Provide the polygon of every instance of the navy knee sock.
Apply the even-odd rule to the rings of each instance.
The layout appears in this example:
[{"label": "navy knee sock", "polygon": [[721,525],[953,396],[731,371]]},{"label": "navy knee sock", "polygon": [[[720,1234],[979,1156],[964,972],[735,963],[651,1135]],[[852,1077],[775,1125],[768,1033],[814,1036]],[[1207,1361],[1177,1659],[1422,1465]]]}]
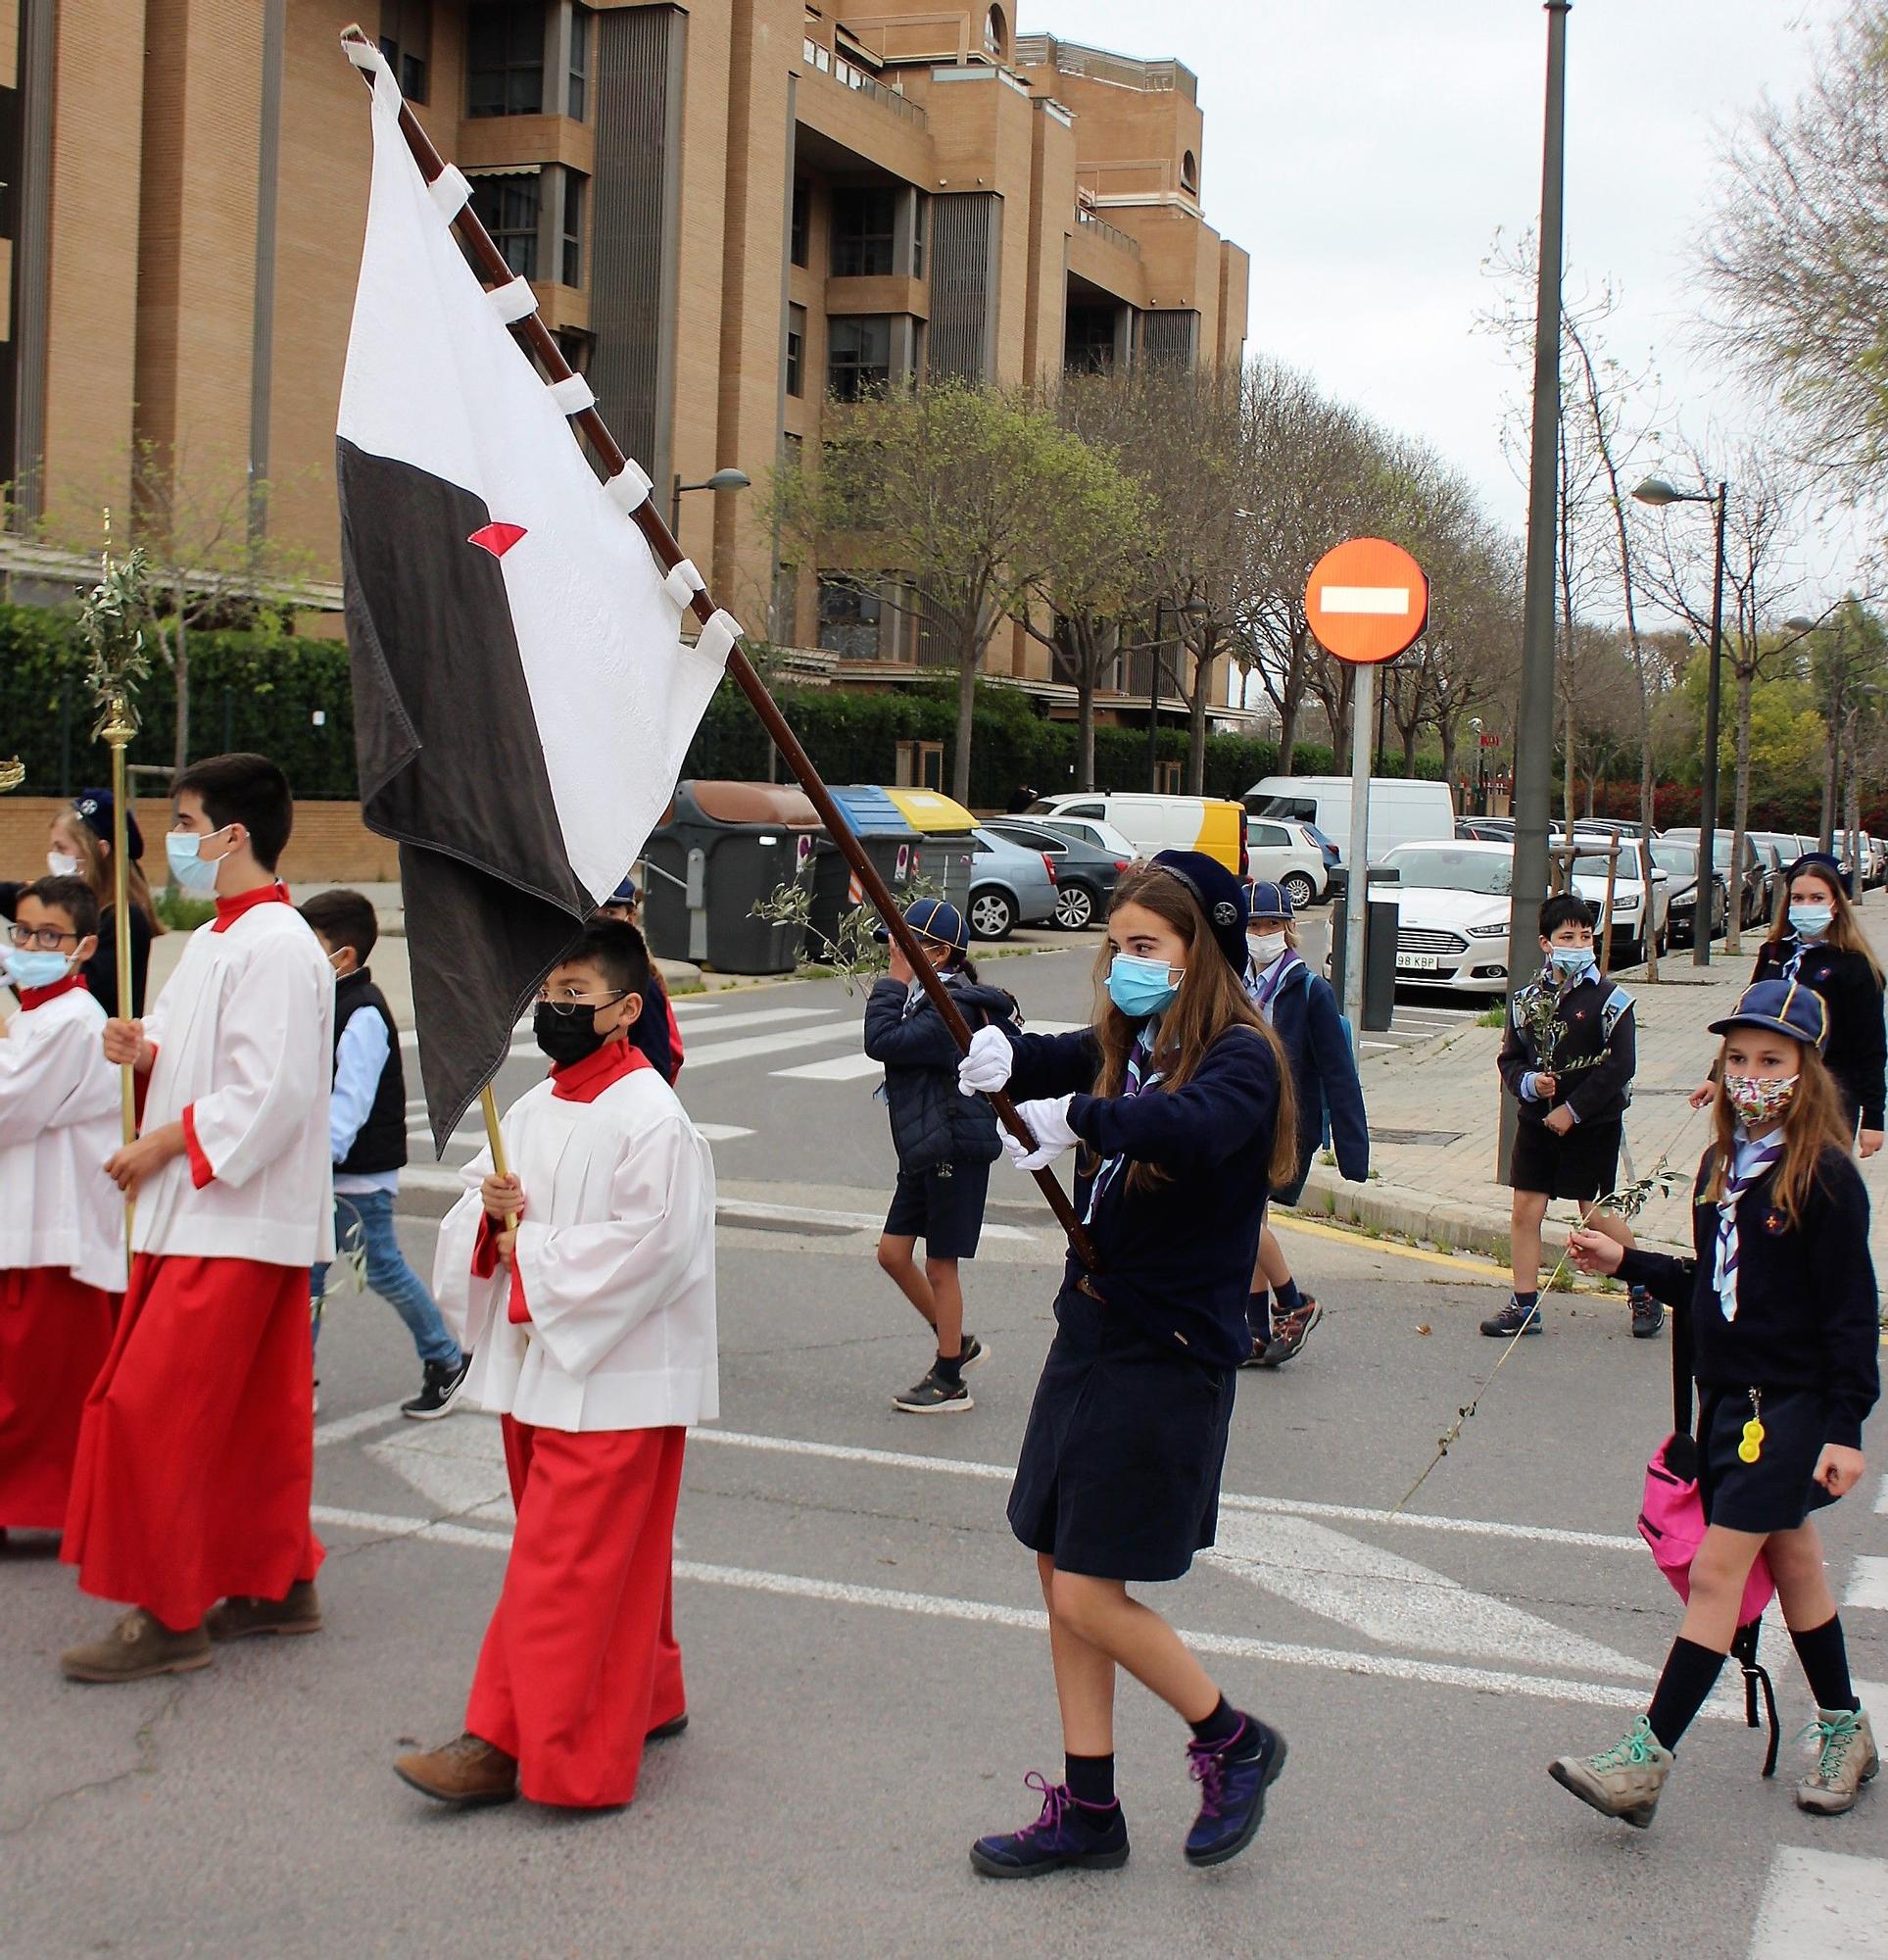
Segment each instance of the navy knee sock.
[{"label": "navy knee sock", "polygon": [[1286,1313],[1295,1311],[1301,1303],[1301,1295],[1294,1280],[1288,1279],[1277,1287],[1276,1291],[1280,1312]]},{"label": "navy knee sock", "polygon": [[1837,1615],[1817,1627],[1801,1632],[1791,1629],[1791,1637],[1819,1710],[1858,1710],[1860,1705],[1851,1681],[1843,1630]]},{"label": "navy knee sock", "polygon": [[1222,1749],[1237,1736],[1245,1720],[1243,1714],[1227,1701],[1223,1693],[1214,1709],[1203,1721],[1188,1724],[1197,1742]]},{"label": "navy knee sock", "polygon": [[1710,1694],[1727,1656],[1681,1637],[1674,1640],[1647,1712],[1647,1719],[1661,1745],[1672,1751]]}]

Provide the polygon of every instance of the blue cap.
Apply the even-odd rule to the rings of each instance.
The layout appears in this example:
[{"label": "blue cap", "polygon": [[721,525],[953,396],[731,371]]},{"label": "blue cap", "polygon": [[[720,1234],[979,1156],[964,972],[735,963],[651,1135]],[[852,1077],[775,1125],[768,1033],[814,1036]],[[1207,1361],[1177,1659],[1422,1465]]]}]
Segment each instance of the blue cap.
[{"label": "blue cap", "polygon": [[1248,913],[1246,888],[1237,875],[1206,854],[1188,851],[1161,851],[1149,862],[1171,874],[1186,886],[1204,912],[1210,931],[1229,964],[1242,979],[1249,957],[1245,940]]},{"label": "blue cap", "polygon": [[1247,898],[1249,918],[1253,920],[1288,920],[1294,916],[1294,907],[1290,895],[1282,885],[1267,881],[1255,881],[1249,886]]},{"label": "blue cap", "polygon": [[1803,855],[1790,866],[1787,876],[1792,881],[1801,872],[1822,872],[1838,887],[1846,890],[1847,871],[1834,855],[1817,851]]},{"label": "blue cap", "polygon": [[626,875],[606,903],[613,905],[623,905],[634,906],[640,904],[640,891],[633,877]]},{"label": "blue cap", "polygon": [[[970,941],[968,927],[962,914],[956,906],[943,900],[929,897],[916,900],[903,913],[904,921],[914,934],[949,948],[959,955],[969,952]],[[882,923],[873,936],[881,943],[889,942],[890,929]]]},{"label": "blue cap", "polygon": [[[115,798],[108,788],[83,788],[73,800],[73,808],[93,834],[108,845],[113,841],[115,823]],[[134,811],[127,806],[125,816],[127,852],[131,860],[141,860],[145,844]]]},{"label": "blue cap", "polygon": [[1709,1025],[1711,1033],[1725,1034],[1735,1027],[1753,1027],[1767,1030],[1820,1050],[1828,1036],[1828,1010],[1819,994],[1795,979],[1761,981],[1745,991],[1732,1014]]}]

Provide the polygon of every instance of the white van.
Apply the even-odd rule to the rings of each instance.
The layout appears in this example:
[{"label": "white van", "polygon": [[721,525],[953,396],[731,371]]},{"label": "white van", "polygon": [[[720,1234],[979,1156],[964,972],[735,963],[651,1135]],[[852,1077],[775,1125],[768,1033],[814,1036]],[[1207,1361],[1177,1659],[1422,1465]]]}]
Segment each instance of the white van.
[{"label": "white van", "polygon": [[[1455,813],[1449,784],[1438,781],[1373,777],[1369,785],[1369,861],[1380,865],[1388,852],[1402,844],[1455,839]],[[1244,804],[1251,816],[1311,823],[1336,847],[1342,861],[1348,864],[1352,788],[1349,776],[1273,776],[1256,783],[1244,794]]]},{"label": "white van", "polygon": [[1203,796],[1093,792],[1062,793],[1038,800],[1024,815],[1105,821],[1123,834],[1144,858],[1166,849],[1200,851],[1242,877],[1245,872],[1245,813],[1237,802]]}]

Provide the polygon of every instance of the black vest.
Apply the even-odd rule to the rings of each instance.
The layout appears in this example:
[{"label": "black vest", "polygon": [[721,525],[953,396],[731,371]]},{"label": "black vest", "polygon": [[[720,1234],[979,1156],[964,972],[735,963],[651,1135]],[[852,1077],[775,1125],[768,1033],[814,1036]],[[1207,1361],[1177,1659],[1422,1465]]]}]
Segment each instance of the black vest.
[{"label": "black vest", "polygon": [[336,1056],[344,1030],[355,1012],[368,1010],[378,1014],[388,1031],[389,1053],[370,1110],[346,1158],[333,1167],[338,1174],[368,1175],[399,1169],[409,1161],[404,1076],[399,1035],[383,996],[371,981],[369,969],[363,968],[337,980],[334,1033]]}]

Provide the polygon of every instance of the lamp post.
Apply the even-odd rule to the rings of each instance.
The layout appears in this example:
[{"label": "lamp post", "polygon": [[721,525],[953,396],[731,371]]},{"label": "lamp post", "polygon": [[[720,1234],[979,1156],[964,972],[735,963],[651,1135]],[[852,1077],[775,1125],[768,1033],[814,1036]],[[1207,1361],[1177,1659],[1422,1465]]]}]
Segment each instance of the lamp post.
[{"label": "lamp post", "polygon": [[[1638,502],[1659,509],[1681,503],[1701,503],[1715,507],[1714,587],[1708,663],[1704,757],[1701,784],[1698,917],[1694,924],[1693,961],[1700,967],[1710,966],[1710,881],[1715,878],[1717,826],[1721,649],[1727,501],[1727,482],[1720,480],[1716,491],[1683,492],[1662,478],[1648,478],[1631,493]],[[1732,864],[1727,879],[1726,930],[1729,934],[1733,906],[1741,912],[1741,894],[1731,888],[1741,883],[1742,867]]]},{"label": "lamp post", "polygon": [[738,467],[719,468],[701,483],[684,483],[680,473],[675,473],[672,484],[670,527],[671,534],[679,536],[681,500],[685,494],[704,490],[711,491],[738,490],[750,487],[751,479]]},{"label": "lamp post", "polygon": [[1204,616],[1211,609],[1196,598],[1177,607],[1164,594],[1156,598],[1150,658],[1148,753],[1149,792],[1158,794],[1159,784],[1158,751],[1158,713],[1167,641],[1163,633],[1163,614],[1172,614],[1178,632],[1181,619]]}]

